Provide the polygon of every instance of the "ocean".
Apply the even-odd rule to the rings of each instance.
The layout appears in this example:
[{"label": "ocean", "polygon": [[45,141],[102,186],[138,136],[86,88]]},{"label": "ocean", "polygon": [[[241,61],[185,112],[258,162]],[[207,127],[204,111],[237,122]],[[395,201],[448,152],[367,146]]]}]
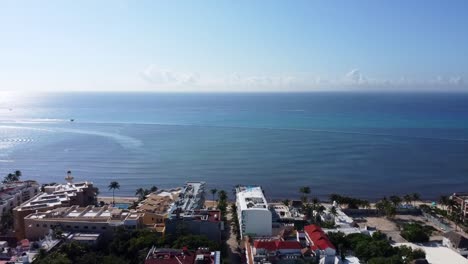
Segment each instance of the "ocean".
[{"label": "ocean", "polygon": [[298,198],[300,186],[310,186],[312,195],[324,199],[331,193],[335,193],[373,200],[386,196],[418,192],[425,199],[437,199],[438,195],[468,190],[468,94],[458,93],[316,93],[210,93],[187,94],[167,93],[57,93],[33,94],[0,93],[0,177],[15,170],[22,170],[24,179],[34,179],[41,183],[64,182],[66,171],[71,170],[76,181],[91,180],[99,187],[101,195],[111,195],[107,187],[110,181],[118,181],[121,186],[115,195],[132,196],[138,187],[149,188],[152,184],[162,188],[181,186],[187,181],[206,181],[208,188],[225,189],[233,199],[231,191],[236,184],[261,185],[269,199]]}]

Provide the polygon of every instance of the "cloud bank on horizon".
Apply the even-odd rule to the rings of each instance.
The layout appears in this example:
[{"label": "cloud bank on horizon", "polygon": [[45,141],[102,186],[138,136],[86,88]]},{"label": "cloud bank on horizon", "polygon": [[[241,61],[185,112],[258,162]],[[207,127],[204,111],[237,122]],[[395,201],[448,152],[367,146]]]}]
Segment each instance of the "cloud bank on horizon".
[{"label": "cloud bank on horizon", "polygon": [[254,91],[333,91],[337,90],[468,91],[468,9],[468,0],[442,1],[369,0],[355,1],[252,1],[248,0],[230,1],[165,1],[93,0],[73,1],[52,0],[36,1],[0,1],[0,90],[28,91],[191,91],[249,92]]}]

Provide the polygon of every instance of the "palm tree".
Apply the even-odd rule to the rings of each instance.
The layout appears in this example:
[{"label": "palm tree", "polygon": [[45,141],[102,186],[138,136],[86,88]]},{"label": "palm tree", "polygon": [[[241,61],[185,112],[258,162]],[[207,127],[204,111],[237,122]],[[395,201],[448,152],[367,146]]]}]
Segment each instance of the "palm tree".
[{"label": "palm tree", "polygon": [[417,193],[413,193],[412,195],[411,193],[412,199],[414,202],[420,201],[420,195]]},{"label": "palm tree", "polygon": [[115,191],[116,189],[120,189],[120,185],[117,181],[113,181],[109,184],[108,188],[113,191],[113,203],[115,206]]},{"label": "palm tree", "polygon": [[400,206],[402,200],[399,196],[393,195],[389,197],[389,199],[393,204],[395,207],[399,207],[399,204]]},{"label": "palm tree", "polygon": [[332,206],[330,210],[330,214],[334,215],[333,216],[333,219],[336,225],[336,220],[335,220],[337,215],[338,215],[337,209],[333,206]]},{"label": "palm tree", "polygon": [[212,200],[214,203],[215,199],[215,194],[219,191],[215,188],[214,188],[210,190],[211,193],[213,198]]},{"label": "palm tree", "polygon": [[158,186],[157,188],[154,184],[150,189],[151,190],[149,191],[153,193],[158,191]]},{"label": "palm tree", "polygon": [[281,202],[286,206],[289,207],[290,201],[289,199],[286,199]]},{"label": "palm tree", "polygon": [[227,199],[227,195],[226,191],[222,190],[221,189],[218,193],[219,200],[226,201]]},{"label": "palm tree", "polygon": [[143,200],[145,196],[145,190],[142,188],[138,188],[135,193],[135,196],[136,194],[139,198],[139,200]]},{"label": "palm tree", "polygon": [[439,199],[439,203],[442,205],[443,205],[445,211],[447,208],[448,203],[449,205],[449,200],[448,196],[442,195],[441,195]]},{"label": "palm tree", "polygon": [[403,199],[407,205],[411,203],[413,199],[411,195],[407,194],[405,195],[404,195]]},{"label": "palm tree", "polygon": [[318,208],[320,200],[319,202],[319,199],[317,197],[313,197],[315,198],[312,198],[312,202],[314,210],[316,210]]},{"label": "palm tree", "polygon": [[306,186],[304,186],[300,188],[299,191],[302,195],[301,199],[303,203],[307,203],[307,195],[311,193],[310,187]]}]

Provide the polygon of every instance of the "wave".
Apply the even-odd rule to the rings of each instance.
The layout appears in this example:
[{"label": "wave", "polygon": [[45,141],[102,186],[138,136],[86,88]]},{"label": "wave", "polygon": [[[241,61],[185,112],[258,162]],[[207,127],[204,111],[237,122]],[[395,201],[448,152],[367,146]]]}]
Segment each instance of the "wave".
[{"label": "wave", "polygon": [[[355,135],[384,137],[403,138],[429,140],[440,140],[449,141],[468,142],[468,138],[437,137],[413,135],[407,135],[384,133],[380,133],[356,131],[352,131],[328,129],[302,128],[286,127],[249,126],[221,125],[207,124],[185,123],[153,122],[119,122],[85,121],[78,124],[127,125],[150,125],[169,126],[218,128],[254,129],[255,130],[269,130],[292,131],[299,131],[321,133],[346,134]],[[61,128],[53,128],[55,131],[62,132],[93,135],[111,138],[123,146],[129,148],[136,148],[141,146],[142,142],[135,138],[119,134],[97,131],[77,129]],[[15,126],[11,126],[0,125],[0,127],[8,128],[25,129],[54,132],[49,129],[32,127]],[[54,122],[51,120],[58,120],[55,122],[59,123],[66,122],[62,119],[37,119],[40,120],[50,120],[49,124]],[[17,121],[16,124],[22,124],[21,121]],[[41,124],[38,120],[35,124]],[[27,125],[32,123],[23,123]]]},{"label": "wave", "polygon": [[[138,148],[142,146],[142,142],[135,138],[119,134],[100,131],[86,130],[81,129],[61,128],[53,127],[55,128],[42,128],[23,126],[1,125],[0,124],[0,128],[14,129],[39,131],[48,132],[55,133],[53,132],[66,133],[71,133],[89,135],[98,136],[112,139],[123,147],[129,149]],[[13,139],[5,138],[1,139],[0,137],[0,142],[16,142],[21,143],[34,141],[31,139],[30,141],[23,139]]]}]

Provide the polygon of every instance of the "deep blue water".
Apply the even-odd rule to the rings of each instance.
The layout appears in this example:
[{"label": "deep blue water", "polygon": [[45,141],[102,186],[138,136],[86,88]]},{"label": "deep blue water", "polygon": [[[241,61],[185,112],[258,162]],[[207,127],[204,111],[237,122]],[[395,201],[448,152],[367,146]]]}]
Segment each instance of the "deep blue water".
[{"label": "deep blue water", "polygon": [[261,184],[270,198],[296,197],[300,186],[309,185],[314,196],[324,197],[333,192],[373,199],[386,195],[418,192],[428,199],[458,191],[468,191],[468,94],[357,93],[231,94],[182,94],[126,93],[0,94],[0,175],[20,168],[26,177],[43,182],[62,181],[66,171],[71,169],[77,180],[91,180],[99,187],[101,194],[110,194],[106,187],[111,180],[118,180],[122,186],[117,195],[133,195],[135,189],[148,186],[171,187],[182,185],[186,180],[204,180],[212,187],[229,190],[236,184]]}]

